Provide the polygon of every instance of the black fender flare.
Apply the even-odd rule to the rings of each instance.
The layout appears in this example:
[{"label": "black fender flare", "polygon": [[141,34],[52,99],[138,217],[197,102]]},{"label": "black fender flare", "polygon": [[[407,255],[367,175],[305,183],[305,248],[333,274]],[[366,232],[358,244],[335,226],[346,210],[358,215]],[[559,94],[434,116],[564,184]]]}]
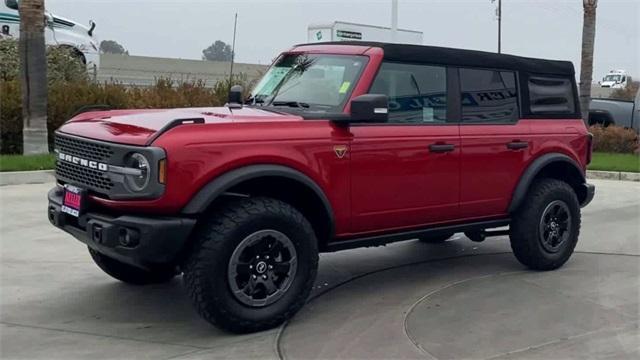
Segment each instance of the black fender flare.
[{"label": "black fender flare", "polygon": [[251,165],[235,169],[227,172],[217,177],[199,190],[192,198],[183,209],[182,213],[188,215],[196,215],[203,212],[220,196],[232,187],[245,181],[261,177],[284,177],[301,183],[313,191],[322,203],[328,219],[330,220],[330,225],[329,234],[334,235],[335,223],[332,207],[324,192],[316,182],[302,172],[286,166],[270,164],[262,164],[260,165]]},{"label": "black fender flare", "polygon": [[537,175],[548,165],[555,162],[560,162],[570,165],[581,176],[582,183],[586,183],[585,175],[578,164],[572,159],[566,155],[559,153],[548,153],[534,160],[527,168],[522,175],[515,189],[509,206],[507,212],[512,213],[521,205],[525,198],[531,184]]}]

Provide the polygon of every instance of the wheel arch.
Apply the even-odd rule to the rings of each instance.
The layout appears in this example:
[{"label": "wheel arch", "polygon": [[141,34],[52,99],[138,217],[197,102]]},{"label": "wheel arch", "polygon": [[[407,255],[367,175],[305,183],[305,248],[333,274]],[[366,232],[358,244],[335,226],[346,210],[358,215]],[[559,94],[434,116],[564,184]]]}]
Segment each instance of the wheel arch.
[{"label": "wheel arch", "polygon": [[333,238],[335,231],[335,222],[331,204],[320,186],[312,178],[297,170],[283,165],[267,164],[251,165],[231,170],[217,177],[199,190],[181,211],[187,215],[198,215],[204,213],[219,201],[232,197],[255,196],[266,196],[275,198],[286,202],[298,209],[310,221],[318,239],[320,250]]},{"label": "wheel arch", "polygon": [[79,58],[85,66],[87,63],[86,57],[85,55],[82,51],[72,44],[60,43],[62,44],[56,45],[61,48],[68,49],[73,52],[73,54]]},{"label": "wheel arch", "polygon": [[511,213],[517,210],[524,201],[529,188],[536,179],[544,177],[553,178],[567,182],[574,190],[578,198],[579,203],[583,204],[587,200],[588,196],[585,185],[586,181],[585,174],[577,162],[568,156],[560,153],[548,153],[537,158],[529,165],[520,178],[518,183],[515,189],[507,211]]}]

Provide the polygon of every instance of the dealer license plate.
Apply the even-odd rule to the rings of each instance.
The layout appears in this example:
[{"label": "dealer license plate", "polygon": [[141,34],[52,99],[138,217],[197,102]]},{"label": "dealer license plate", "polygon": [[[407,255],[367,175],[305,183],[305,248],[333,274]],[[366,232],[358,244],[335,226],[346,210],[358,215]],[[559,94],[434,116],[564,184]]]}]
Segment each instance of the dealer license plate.
[{"label": "dealer license plate", "polygon": [[75,217],[79,217],[82,213],[84,209],[84,205],[86,194],[86,190],[81,189],[77,187],[69,185],[65,185],[64,192],[63,203],[60,210],[64,213],[71,215]]}]

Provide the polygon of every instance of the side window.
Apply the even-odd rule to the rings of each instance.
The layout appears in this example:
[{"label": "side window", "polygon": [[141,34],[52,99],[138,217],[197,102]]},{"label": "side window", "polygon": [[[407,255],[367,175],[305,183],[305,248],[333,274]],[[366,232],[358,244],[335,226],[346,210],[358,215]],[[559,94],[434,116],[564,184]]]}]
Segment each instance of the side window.
[{"label": "side window", "polygon": [[462,123],[516,123],[519,117],[517,88],[514,72],[506,71],[461,68],[460,73],[462,109]]},{"label": "side window", "polygon": [[446,68],[441,66],[434,66],[414,64],[390,63],[383,63],[370,89],[371,94],[385,94],[389,96],[389,123],[432,124],[445,123],[447,118]]},{"label": "side window", "polygon": [[18,1],[16,0],[5,0],[5,5],[9,8],[14,10],[18,10],[19,6],[18,5]]},{"label": "side window", "polygon": [[542,76],[537,76],[531,75],[528,82],[530,109],[531,114],[574,114],[576,109],[572,83],[570,79],[565,78]]}]

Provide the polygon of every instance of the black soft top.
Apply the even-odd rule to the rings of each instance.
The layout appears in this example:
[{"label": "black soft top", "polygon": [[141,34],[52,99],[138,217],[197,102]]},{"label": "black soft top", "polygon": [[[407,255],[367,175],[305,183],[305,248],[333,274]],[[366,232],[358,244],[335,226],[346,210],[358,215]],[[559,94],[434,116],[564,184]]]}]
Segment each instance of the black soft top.
[{"label": "black soft top", "polygon": [[507,70],[523,71],[531,73],[574,76],[575,72],[572,62],[567,61],[549,60],[508,55],[489,52],[430,46],[360,41],[340,41],[338,42],[329,42],[302,44],[296,46],[315,45],[344,45],[377,47],[383,49],[385,60],[460,66],[493,68]]}]

